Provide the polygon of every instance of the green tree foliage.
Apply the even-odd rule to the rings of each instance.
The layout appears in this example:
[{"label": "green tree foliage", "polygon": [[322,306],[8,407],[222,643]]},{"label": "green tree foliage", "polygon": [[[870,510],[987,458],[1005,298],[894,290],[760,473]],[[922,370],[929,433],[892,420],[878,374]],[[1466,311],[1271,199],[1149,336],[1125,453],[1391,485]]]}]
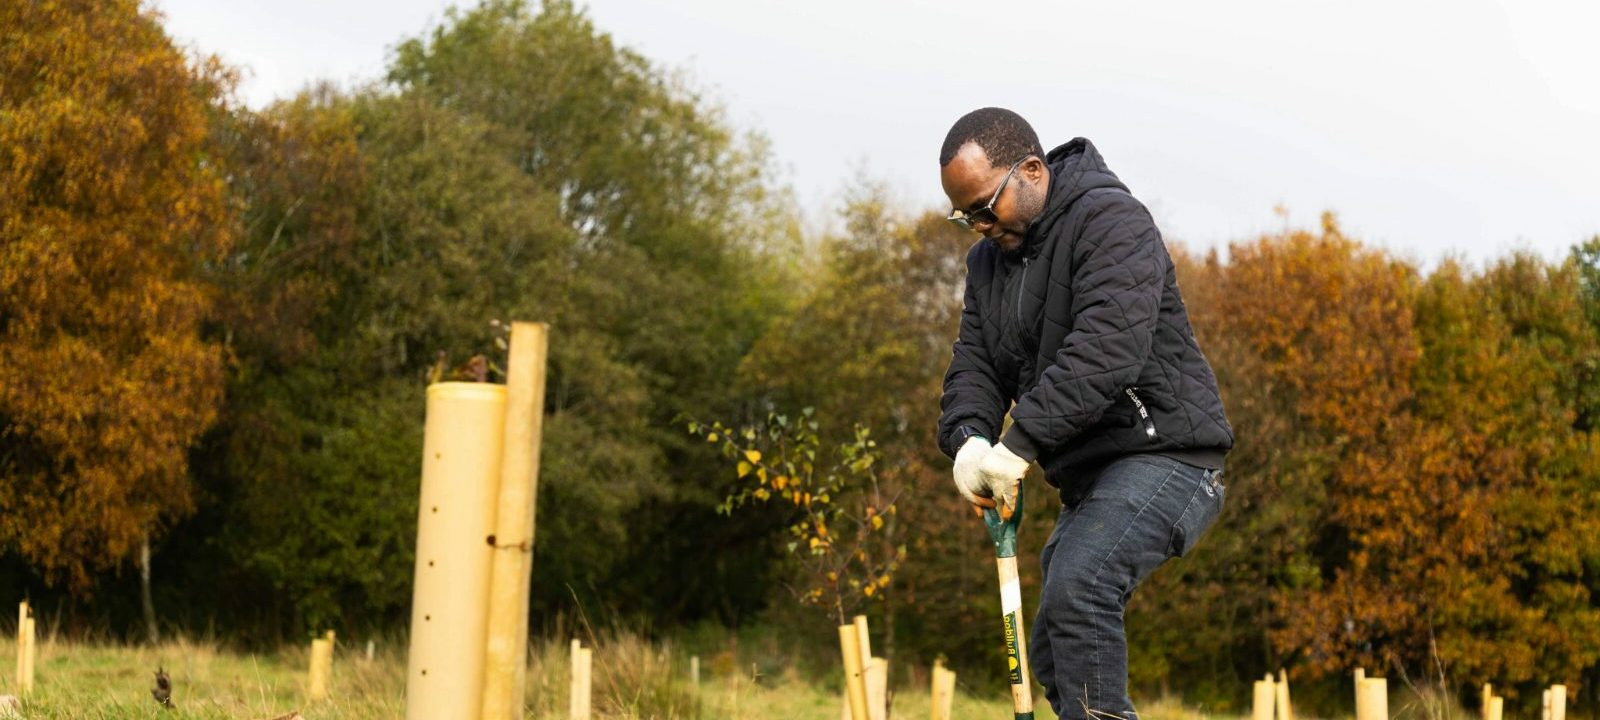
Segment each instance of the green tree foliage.
[{"label": "green tree foliage", "polygon": [[[715,458],[665,426],[672,414],[692,408],[733,407],[724,384],[783,291],[770,247],[788,236],[783,195],[770,191],[759,141],[733,137],[714,111],[636,56],[616,48],[572,7],[559,3],[534,11],[519,3],[493,3],[449,18],[425,38],[403,43],[392,74],[394,86],[347,95],[320,87],[258,113],[240,111],[219,119],[214,136],[229,158],[243,227],[241,242],[216,275],[229,300],[226,333],[234,357],[224,421],[202,454],[217,517],[214,537],[247,593],[288,599],[264,613],[293,627],[322,625],[355,607],[376,623],[401,621],[408,603],[423,379],[442,351],[452,365],[477,352],[494,355],[490,322],[517,318],[549,321],[553,332],[536,551],[536,605],[546,611],[620,585],[648,586],[631,546],[667,579],[712,551],[701,548],[663,562],[654,548],[681,523],[703,523],[717,503],[699,475],[716,467]],[[637,612],[685,599],[672,594],[639,592]],[[574,63],[567,71],[515,73],[556,59]],[[576,121],[605,107],[611,116]]]},{"label": "green tree foliage", "polygon": [[87,590],[94,571],[117,565],[148,535],[192,511],[186,452],[214,419],[220,391],[222,353],[199,332],[212,309],[212,292],[198,279],[198,267],[227,251],[232,235],[221,175],[206,149],[208,111],[231,81],[211,60],[191,65],[134,1],[43,1],[0,5],[0,549],[15,552],[48,577]]},{"label": "green tree foliage", "polygon": [[[491,1],[467,12],[453,12],[432,33],[401,43],[388,77],[403,95],[469,116],[493,129],[500,155],[543,193],[538,203],[564,226],[569,238],[521,301],[529,316],[550,320],[554,334],[534,585],[539,607],[550,608],[576,594],[592,600],[598,587],[608,587],[606,599],[631,598],[625,611],[706,612],[723,592],[719,587],[682,587],[685,567],[721,567],[748,549],[729,549],[715,532],[745,533],[746,529],[713,520],[720,493],[706,482],[717,466],[714,456],[670,430],[672,417],[739,406],[726,390],[737,364],[784,294],[783,276],[771,253],[792,248],[794,226],[784,194],[774,192],[761,141],[732,134],[716,109],[680,81],[613,42],[570,4],[550,1],[534,12],[522,2]],[[704,535],[706,543],[681,543],[689,535]]]},{"label": "green tree foliage", "polygon": [[[1572,248],[1569,258],[1577,275],[1584,313],[1591,327],[1600,334],[1600,234]],[[1577,424],[1582,429],[1593,431],[1600,430],[1600,355],[1586,359],[1584,366],[1584,374],[1580,381],[1580,406]]]}]

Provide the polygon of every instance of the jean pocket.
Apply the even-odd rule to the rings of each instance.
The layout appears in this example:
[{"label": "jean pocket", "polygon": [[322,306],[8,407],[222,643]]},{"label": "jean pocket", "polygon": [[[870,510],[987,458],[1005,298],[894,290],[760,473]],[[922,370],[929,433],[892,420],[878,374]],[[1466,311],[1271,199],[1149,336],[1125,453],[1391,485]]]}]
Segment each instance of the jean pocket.
[{"label": "jean pocket", "polygon": [[1169,550],[1170,557],[1182,557],[1187,555],[1216,520],[1224,504],[1226,490],[1221,481],[1221,470],[1205,470],[1185,509],[1172,529]]}]

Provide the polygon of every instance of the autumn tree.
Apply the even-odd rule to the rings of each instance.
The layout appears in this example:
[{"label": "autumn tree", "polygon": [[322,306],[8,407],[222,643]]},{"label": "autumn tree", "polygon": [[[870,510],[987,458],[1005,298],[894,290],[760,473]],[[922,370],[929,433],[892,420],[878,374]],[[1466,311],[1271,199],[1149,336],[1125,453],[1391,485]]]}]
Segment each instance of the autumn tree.
[{"label": "autumn tree", "polygon": [[[80,591],[92,586],[96,571],[117,565],[193,507],[186,450],[214,419],[222,382],[220,347],[202,337],[201,327],[212,312],[212,293],[198,278],[201,266],[220,260],[233,238],[221,172],[207,148],[208,115],[224,98],[230,78],[213,60],[191,62],[164,34],[157,18],[133,1],[44,0],[0,5],[0,379],[0,547],[20,555],[47,578]],[[154,617],[147,600],[145,611],[154,636]]]},{"label": "autumn tree", "polygon": [[1228,704],[1239,679],[1302,660],[1267,633],[1306,623],[1303,595],[1323,587],[1325,563],[1350,551],[1340,517],[1350,501],[1345,495],[1367,483],[1394,482],[1395,474],[1385,475],[1393,417],[1409,391],[1408,372],[1418,354],[1410,329],[1414,270],[1343,235],[1332,216],[1325,216],[1319,232],[1295,230],[1229,246],[1226,263],[1215,250],[1202,260],[1181,251],[1173,253],[1198,340],[1212,363],[1237,441],[1227,463],[1228,506],[1197,553],[1161,568],[1130,606],[1130,637],[1135,645],[1133,675],[1147,686],[1181,680],[1197,698]]},{"label": "autumn tree", "polygon": [[1233,322],[1253,317],[1228,315],[1234,305],[1248,302],[1260,281],[1301,253],[1314,237],[1307,233],[1294,238],[1272,236],[1230,247],[1237,264],[1226,262],[1217,250],[1200,257],[1175,244],[1168,244],[1197,341],[1211,364],[1236,439],[1225,463],[1227,506],[1196,551],[1159,569],[1132,598],[1127,611],[1131,681],[1152,694],[1180,688],[1188,700],[1210,707],[1236,707],[1239,682],[1284,664],[1266,632],[1276,614],[1276,595],[1282,588],[1304,587],[1316,579],[1318,567],[1314,544],[1317,525],[1312,522],[1325,498],[1325,476],[1315,470],[1322,462],[1319,437],[1299,418],[1286,379],[1269,375],[1269,360],[1257,351],[1253,337],[1234,328]]},{"label": "autumn tree", "polygon": [[1134,670],[1145,683],[1177,677],[1204,696],[1260,671],[1286,665],[1317,675],[1362,666],[1433,678],[1434,691],[1452,692],[1486,681],[1512,687],[1537,675],[1577,679],[1595,664],[1591,588],[1583,579],[1594,555],[1593,436],[1580,421],[1587,365],[1596,356],[1594,331],[1583,321],[1580,262],[1554,266],[1525,254],[1498,261],[1479,275],[1448,259],[1428,276],[1344,236],[1330,216],[1319,233],[1293,231],[1230,247],[1227,263],[1213,253],[1203,264],[1179,254],[1180,272],[1200,337],[1213,364],[1239,439],[1228,467],[1229,506],[1200,553],[1162,569],[1130,610],[1130,635],[1148,654]]}]

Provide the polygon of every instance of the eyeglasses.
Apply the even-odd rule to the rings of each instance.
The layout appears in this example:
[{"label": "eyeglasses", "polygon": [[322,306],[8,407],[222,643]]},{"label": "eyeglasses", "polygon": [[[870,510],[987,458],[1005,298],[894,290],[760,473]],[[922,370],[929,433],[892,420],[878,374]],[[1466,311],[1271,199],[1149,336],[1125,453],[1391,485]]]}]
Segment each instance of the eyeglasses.
[{"label": "eyeglasses", "polygon": [[964,229],[973,230],[975,225],[992,225],[998,222],[998,216],[994,213],[993,208],[1017,168],[1024,162],[1033,156],[1029,154],[1012,165],[986,205],[980,209],[970,212],[954,208],[946,219],[954,224]]}]

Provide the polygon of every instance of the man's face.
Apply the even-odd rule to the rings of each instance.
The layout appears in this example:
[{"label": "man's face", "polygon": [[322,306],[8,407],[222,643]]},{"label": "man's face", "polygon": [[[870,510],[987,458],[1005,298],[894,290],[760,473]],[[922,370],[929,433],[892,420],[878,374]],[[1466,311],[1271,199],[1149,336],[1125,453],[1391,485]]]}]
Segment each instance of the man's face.
[{"label": "man's face", "polygon": [[[972,229],[997,242],[1004,251],[1020,246],[1029,226],[1043,210],[1049,182],[1047,168],[1039,157],[1030,157],[1023,161],[1006,182],[1009,165],[993,166],[986,154],[976,143],[968,142],[960,148],[955,157],[941,169],[941,184],[954,209],[959,209],[969,214],[984,207],[995,197],[992,209],[997,221],[990,223],[973,223]],[[1003,181],[1005,185],[997,198],[995,193]]]}]

